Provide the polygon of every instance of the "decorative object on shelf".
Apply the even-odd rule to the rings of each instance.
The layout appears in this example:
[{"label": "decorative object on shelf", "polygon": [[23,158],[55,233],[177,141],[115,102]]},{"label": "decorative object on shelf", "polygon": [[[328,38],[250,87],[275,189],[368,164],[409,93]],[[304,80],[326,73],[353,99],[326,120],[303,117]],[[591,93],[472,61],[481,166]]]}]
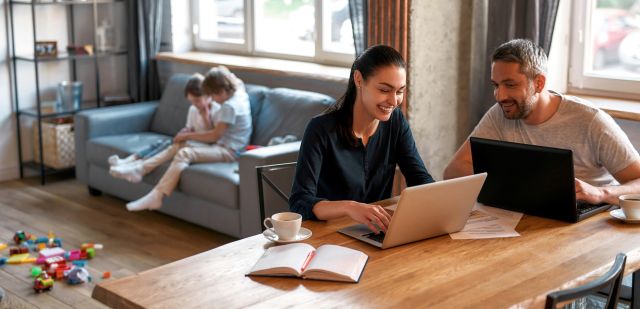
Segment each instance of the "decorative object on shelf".
[{"label": "decorative object on shelf", "polygon": [[[49,167],[57,169],[69,168],[75,165],[75,148],[74,143],[75,139],[72,118],[61,118],[50,120],[42,120],[42,149],[44,156],[44,164]],[[38,127],[34,125],[34,158],[37,163],[40,157],[38,143]]]},{"label": "decorative object on shelf", "polygon": [[58,84],[56,105],[56,109],[60,111],[70,111],[79,110],[82,98],[83,85],[81,81],[63,81]]},{"label": "decorative object on shelf", "polygon": [[94,54],[93,49],[93,45],[89,44],[85,45],[68,45],[67,48],[67,52],[71,55],[92,55]]},{"label": "decorative object on shelf", "polygon": [[100,26],[96,27],[96,50],[99,52],[105,52],[112,51],[114,48],[115,35],[114,34],[114,28],[110,21],[106,19],[102,19]]},{"label": "decorative object on shelf", "polygon": [[55,41],[36,41],[35,43],[36,57],[56,57],[58,53],[57,50],[57,42]]},{"label": "decorative object on shelf", "polygon": [[133,102],[133,99],[127,94],[123,94],[125,95],[105,95],[103,98],[104,105],[107,106],[117,105],[129,103]]}]

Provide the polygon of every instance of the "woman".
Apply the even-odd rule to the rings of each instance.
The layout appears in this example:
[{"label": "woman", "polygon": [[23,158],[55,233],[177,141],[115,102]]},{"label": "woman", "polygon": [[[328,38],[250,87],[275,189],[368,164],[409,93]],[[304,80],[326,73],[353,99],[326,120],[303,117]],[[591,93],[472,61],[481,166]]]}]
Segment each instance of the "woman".
[{"label": "woman", "polygon": [[[221,66],[210,70],[198,84],[198,91],[186,91],[187,97],[192,104],[187,126],[174,137],[174,144],[164,151],[148,159],[135,161],[125,166],[116,166],[111,168],[111,174],[115,177],[123,178],[135,182],[141,180],[142,176],[148,173],[166,161],[172,160],[171,164],[157,185],[146,196],[127,204],[127,210],[132,211],[161,208],[163,197],[170,195],[177,185],[181,172],[193,163],[230,162],[237,160],[236,154],[247,145],[251,134],[251,117],[249,99],[242,82],[225,67]],[[214,109],[211,100],[221,105]],[[188,123],[199,125],[192,129]]]},{"label": "woman", "polygon": [[328,112],[311,120],[306,129],[299,154],[294,182],[289,203],[291,210],[300,213],[304,219],[315,219],[326,220],[346,216],[366,225],[374,232],[385,231],[390,221],[390,215],[380,206],[371,203],[390,197],[396,164],[399,166],[409,186],[413,186],[433,182],[418,153],[408,123],[398,107],[402,103],[406,86],[405,62],[397,51],[388,46],[378,45],[369,48],[353,62],[346,93]]}]

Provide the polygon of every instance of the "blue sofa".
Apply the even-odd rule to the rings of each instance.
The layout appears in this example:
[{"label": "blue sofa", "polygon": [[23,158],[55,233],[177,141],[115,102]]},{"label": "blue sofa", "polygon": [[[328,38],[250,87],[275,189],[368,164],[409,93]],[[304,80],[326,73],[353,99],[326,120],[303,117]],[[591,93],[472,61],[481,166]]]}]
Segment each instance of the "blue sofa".
[{"label": "blue sofa", "polygon": [[[166,170],[168,163],[145,176],[141,183],[133,184],[110,176],[107,158],[114,153],[122,157],[140,150],[158,139],[170,139],[184,126],[189,103],[184,97],[184,87],[189,75],[173,75],[165,87],[161,100],[141,103],[82,111],[75,116],[76,176],[78,180],[88,185],[90,192],[95,195],[105,192],[128,201],[139,198],[151,190]],[[255,149],[241,153],[238,162],[194,164],[183,172],[176,191],[164,201],[163,206],[159,211],[235,237],[247,237],[261,232],[261,226],[257,187],[256,166],[296,161],[300,142],[295,142]],[[291,134],[301,138],[307,123],[312,117],[321,113],[335,102],[331,97],[322,94],[284,88],[270,88],[247,84],[253,120],[253,133],[249,144],[265,146],[271,138]]]}]

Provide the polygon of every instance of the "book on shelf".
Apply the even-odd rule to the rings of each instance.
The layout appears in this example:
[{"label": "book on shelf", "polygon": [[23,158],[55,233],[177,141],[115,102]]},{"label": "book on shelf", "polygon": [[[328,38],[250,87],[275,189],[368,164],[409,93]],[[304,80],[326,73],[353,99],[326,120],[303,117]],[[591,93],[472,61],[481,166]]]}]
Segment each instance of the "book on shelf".
[{"label": "book on shelf", "polygon": [[336,245],[323,245],[317,248],[305,243],[295,243],[279,246],[270,247],[260,258],[247,275],[252,276],[274,276],[297,277],[305,279],[336,281],[358,283],[368,259],[367,255],[360,251]]}]

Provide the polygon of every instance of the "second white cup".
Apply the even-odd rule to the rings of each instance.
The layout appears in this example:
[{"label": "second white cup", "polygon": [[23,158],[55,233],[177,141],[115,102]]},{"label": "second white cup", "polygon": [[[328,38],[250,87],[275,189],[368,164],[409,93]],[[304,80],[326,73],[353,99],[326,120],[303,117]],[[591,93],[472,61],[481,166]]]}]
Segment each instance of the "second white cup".
[{"label": "second white cup", "polygon": [[[267,229],[272,229],[279,239],[284,240],[295,240],[299,232],[301,226],[302,218],[301,214],[290,212],[282,212],[272,215],[270,218],[266,218],[263,223]],[[273,226],[268,226],[267,222],[269,222]]]},{"label": "second white cup", "polygon": [[632,220],[636,220],[640,219],[640,194],[629,194],[625,195],[619,196],[620,206],[626,218]]}]

